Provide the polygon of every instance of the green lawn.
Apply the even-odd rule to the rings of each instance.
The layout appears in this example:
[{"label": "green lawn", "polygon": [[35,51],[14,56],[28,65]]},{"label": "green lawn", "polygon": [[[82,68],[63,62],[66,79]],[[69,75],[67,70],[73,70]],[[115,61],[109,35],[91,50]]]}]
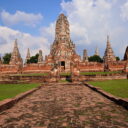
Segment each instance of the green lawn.
[{"label": "green lawn", "polygon": [[38,86],[40,85],[38,84],[0,84],[0,101],[4,99],[15,97],[16,95],[29,90]]},{"label": "green lawn", "polygon": [[112,80],[102,81],[88,82],[89,84],[99,87],[107,92],[108,92],[116,96],[124,98],[128,98],[128,80],[126,79],[122,80]]},{"label": "green lawn", "polygon": [[33,73],[29,74],[14,74],[11,76],[48,76],[50,74],[48,73]]},{"label": "green lawn", "polygon": [[121,71],[113,71],[111,72],[81,72],[80,75],[103,75],[112,74],[121,73]]}]

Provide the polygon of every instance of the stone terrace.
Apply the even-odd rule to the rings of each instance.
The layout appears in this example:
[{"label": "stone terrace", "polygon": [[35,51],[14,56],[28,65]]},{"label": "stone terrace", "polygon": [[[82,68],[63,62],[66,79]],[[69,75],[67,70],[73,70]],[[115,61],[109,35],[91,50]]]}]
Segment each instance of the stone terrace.
[{"label": "stone terrace", "polygon": [[128,111],[121,107],[115,104],[99,94],[91,90],[87,87],[81,84],[69,84],[71,85],[65,84],[59,84],[56,83],[52,84],[48,84],[19,102],[13,107],[1,113],[0,114],[0,128],[41,128],[95,128],[127,128],[128,126]]}]

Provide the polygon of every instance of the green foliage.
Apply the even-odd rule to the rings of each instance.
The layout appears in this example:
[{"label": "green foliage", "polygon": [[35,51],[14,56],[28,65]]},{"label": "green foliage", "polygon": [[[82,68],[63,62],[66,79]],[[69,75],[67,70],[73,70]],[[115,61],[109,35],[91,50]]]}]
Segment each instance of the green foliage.
[{"label": "green foliage", "polygon": [[30,60],[27,60],[28,65],[30,63],[37,63],[38,62],[38,58],[39,54],[37,53],[36,55],[31,57]]},{"label": "green foliage", "polygon": [[6,53],[3,57],[3,63],[5,64],[9,64],[11,57],[11,53]]},{"label": "green foliage", "polygon": [[91,56],[88,58],[90,62],[103,62],[103,60],[100,56],[94,55],[95,56]]},{"label": "green foliage", "polygon": [[116,59],[118,61],[121,59],[117,56]]},{"label": "green foliage", "polygon": [[89,82],[88,83],[93,85],[99,87],[107,92],[108,92],[116,96],[124,98],[128,98],[128,80],[126,79],[122,80],[109,80],[103,81]]},{"label": "green foliage", "polygon": [[15,97],[16,95],[29,90],[38,86],[40,85],[38,84],[0,84],[0,100],[6,99],[9,98]]}]

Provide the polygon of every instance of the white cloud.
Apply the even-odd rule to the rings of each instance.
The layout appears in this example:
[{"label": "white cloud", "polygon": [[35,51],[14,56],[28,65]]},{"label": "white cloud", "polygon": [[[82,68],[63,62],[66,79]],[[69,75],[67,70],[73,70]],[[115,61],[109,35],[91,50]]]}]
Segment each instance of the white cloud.
[{"label": "white cloud", "polygon": [[[127,40],[125,33],[128,32],[126,29],[127,28],[120,23],[121,21],[119,14],[120,9],[119,11],[120,4],[117,3],[117,0],[74,0],[66,2],[63,0],[61,4],[61,5],[63,12],[66,12],[66,14],[69,20],[70,24],[71,33],[72,39],[75,43],[81,45],[82,51],[84,47],[88,49],[89,47],[89,50],[91,46],[90,54],[93,55],[96,46],[98,46],[102,52],[102,56],[103,55],[105,47],[106,47],[106,36],[109,34],[112,40],[112,46],[116,54],[122,57],[123,56],[123,52],[121,51],[125,51],[125,47],[127,44]],[[121,41],[123,40],[124,43],[123,44],[124,47],[120,47]],[[124,37],[125,34],[125,39]]]},{"label": "white cloud", "polygon": [[26,13],[27,12],[18,11],[17,10],[15,14],[11,14],[8,12],[4,10],[1,12],[1,19],[4,24],[8,26],[15,25],[21,23],[28,26],[32,26],[35,27],[43,18],[44,17],[40,14]]},{"label": "white cloud", "polygon": [[121,10],[121,16],[123,19],[124,20],[128,20],[128,1],[122,5]]},{"label": "white cloud", "polygon": [[55,22],[51,23],[48,27],[42,27],[40,28],[40,32],[41,36],[42,36],[48,39],[48,41],[51,45],[53,43],[55,36]]},{"label": "white cloud", "polygon": [[[111,10],[112,4],[108,2],[105,0],[96,0],[98,1],[90,0],[73,0],[70,2],[65,2],[63,1],[61,5],[63,10],[66,11],[69,20],[71,25],[71,32],[73,36],[73,37],[77,37],[73,35],[78,35],[79,38],[79,35],[82,39],[82,37],[85,38],[85,36],[89,38],[86,40],[90,41],[86,43],[91,43],[91,41],[100,41],[106,35],[102,35],[105,33],[106,34],[108,30],[107,31],[108,25],[108,21],[110,17],[110,14],[109,16]],[[100,35],[101,38],[99,39],[98,35],[97,37],[97,32],[99,36]],[[83,43],[85,43],[84,41]]]},{"label": "white cloud", "polygon": [[27,33],[23,33],[19,31],[14,30],[7,27],[0,27],[0,53],[4,54],[10,52],[12,52],[14,44],[14,40],[17,39],[18,39],[18,44],[20,52],[23,58],[27,57],[26,56],[27,48],[30,48],[30,50],[32,54],[33,55],[37,53],[40,49],[43,51],[44,55],[48,54],[49,52],[49,47],[47,39],[41,36],[36,37],[31,35]]},{"label": "white cloud", "polygon": [[[120,13],[120,6],[123,4],[117,4],[117,0],[74,0],[70,1],[67,2],[63,1],[62,1],[61,5],[62,9],[62,12],[66,12],[70,25],[71,33],[71,38],[76,45],[76,49],[78,46],[80,49],[80,53],[85,47],[89,51],[89,55],[95,54],[94,53],[96,46],[98,46],[100,51],[101,55],[103,55],[106,45],[106,37],[109,33],[111,39],[111,43],[114,51],[117,56],[123,57],[127,43],[128,38],[127,37],[128,30],[124,24],[122,24],[122,19],[118,19],[120,18],[119,11]],[[32,36],[31,34],[25,33],[11,29],[7,27],[0,27],[0,53],[2,53],[11,52],[13,48],[13,41],[17,38],[18,38],[19,46],[23,57],[27,56],[26,55],[27,48],[30,48],[33,55],[38,52],[39,49],[42,49],[44,54],[48,54],[50,49],[49,50],[49,45],[53,43],[55,35],[55,22],[51,22],[48,27],[41,27],[40,30],[40,35],[38,36]],[[6,16],[2,16],[5,18],[1,19],[4,21],[5,25],[10,25],[17,24],[22,21],[25,25],[30,25],[34,26],[42,19],[40,15],[41,14],[37,14],[40,16],[33,14],[34,15],[32,19],[27,16],[29,15],[25,16],[24,15],[19,17],[19,13],[18,10],[15,14],[11,14],[7,12],[4,13],[8,15]],[[34,18],[37,16],[39,18]],[[18,16],[14,15],[18,14]],[[22,19],[23,18],[24,20],[19,20]],[[29,18],[24,18],[27,17]]]}]

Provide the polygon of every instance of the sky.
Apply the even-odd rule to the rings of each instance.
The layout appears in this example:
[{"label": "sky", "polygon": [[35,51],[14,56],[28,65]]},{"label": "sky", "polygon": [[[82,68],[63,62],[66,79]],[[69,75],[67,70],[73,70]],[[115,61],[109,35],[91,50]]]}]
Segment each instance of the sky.
[{"label": "sky", "polygon": [[122,59],[124,55],[125,50],[128,45],[128,0],[0,0],[0,54],[3,55],[6,53],[12,52],[13,48],[14,40],[17,39],[20,52],[23,58],[27,57],[26,56],[27,48],[31,48],[30,49],[31,56],[35,54],[41,49],[44,56],[49,54],[50,50],[50,46],[53,42],[55,37],[55,26],[57,18],[60,13],[64,13],[67,17],[69,21],[70,25],[71,40],[76,44],[76,50],[78,54],[82,56],[84,48],[88,50],[88,56],[94,55],[95,50],[98,46],[101,58],[103,56],[106,46],[107,34],[110,38],[111,45],[116,56],[118,56]]}]

